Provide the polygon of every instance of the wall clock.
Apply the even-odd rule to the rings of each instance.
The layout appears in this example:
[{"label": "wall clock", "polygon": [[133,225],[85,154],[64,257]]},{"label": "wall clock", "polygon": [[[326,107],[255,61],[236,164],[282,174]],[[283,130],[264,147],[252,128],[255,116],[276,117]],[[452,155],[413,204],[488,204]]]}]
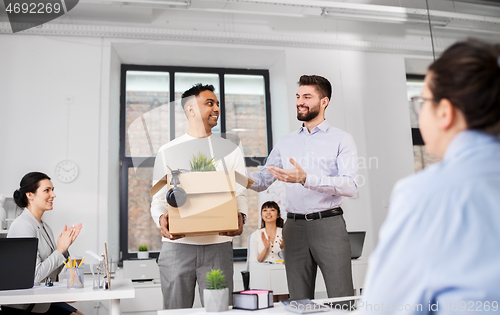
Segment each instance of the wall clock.
[{"label": "wall clock", "polygon": [[60,162],[59,162],[56,167],[56,176],[58,180],[64,183],[69,183],[73,181],[77,178],[79,171],[77,164],[75,162],[68,160],[64,160]]}]

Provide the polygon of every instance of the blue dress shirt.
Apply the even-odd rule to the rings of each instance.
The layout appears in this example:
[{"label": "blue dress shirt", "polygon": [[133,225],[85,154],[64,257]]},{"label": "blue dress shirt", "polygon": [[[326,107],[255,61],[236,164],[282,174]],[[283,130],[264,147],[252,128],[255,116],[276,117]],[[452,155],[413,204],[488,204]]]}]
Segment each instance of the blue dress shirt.
[{"label": "blue dress shirt", "polygon": [[285,211],[292,213],[303,214],[322,211],[340,206],[345,196],[352,197],[357,191],[356,177],[357,171],[357,150],[352,136],[346,132],[330,126],[326,120],[312,129],[310,133],[306,127],[302,127],[296,132],[290,134],[280,139],[274,147],[268,158],[264,169],[257,173],[246,173],[251,178],[256,182],[250,188],[260,192],[266,189],[276,180],[267,169],[268,165],[284,169],[292,169],[293,166],[288,159],[293,158],[308,174],[304,185],[297,183],[281,183],[286,185],[286,194]]},{"label": "blue dress shirt", "polygon": [[499,313],[500,293],[500,142],[498,138],[476,131],[467,130],[460,133],[452,140],[441,162],[430,166],[418,173],[398,182],[393,191],[389,212],[380,232],[378,245],[370,257],[368,273],[363,292],[364,297],[359,306],[361,313],[379,314],[398,313],[410,314],[419,313],[453,314],[467,311]]}]

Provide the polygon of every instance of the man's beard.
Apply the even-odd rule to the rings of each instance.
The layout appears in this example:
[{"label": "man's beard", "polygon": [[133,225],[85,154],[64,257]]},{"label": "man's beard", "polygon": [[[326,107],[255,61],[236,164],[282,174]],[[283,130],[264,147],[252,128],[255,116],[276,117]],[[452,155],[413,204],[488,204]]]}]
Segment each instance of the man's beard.
[{"label": "man's beard", "polygon": [[308,110],[304,113],[300,113],[297,108],[297,119],[300,121],[309,121],[315,118],[319,115],[319,111],[320,107],[318,106],[316,106],[312,108],[308,108]]}]

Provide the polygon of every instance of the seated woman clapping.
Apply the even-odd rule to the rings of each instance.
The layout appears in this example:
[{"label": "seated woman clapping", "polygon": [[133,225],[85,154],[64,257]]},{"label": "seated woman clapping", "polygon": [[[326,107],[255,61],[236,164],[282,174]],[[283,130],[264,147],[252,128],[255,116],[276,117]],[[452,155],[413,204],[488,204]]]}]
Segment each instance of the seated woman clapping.
[{"label": "seated woman clapping", "polygon": [[266,201],[261,208],[261,228],[253,233],[252,232],[250,243],[250,256],[249,258],[250,262],[271,262],[282,259],[278,254],[284,247],[282,235],[282,229],[284,222],[280,214],[280,209],[277,203],[273,201]]},{"label": "seated woman clapping", "polygon": [[[46,174],[38,172],[32,172],[25,175],[20,182],[20,188],[14,192],[13,197],[17,206],[24,209],[21,215],[14,220],[9,230],[7,238],[34,237],[38,238],[38,246],[35,270],[35,283],[43,283],[48,277],[53,281],[58,281],[58,276],[69,256],[68,250],[78,236],[82,228],[82,223],[69,227],[65,226],[56,240],[51,229],[47,223],[43,218],[44,213],[52,210],[55,196],[54,187],[50,179]],[[77,309],[65,303],[40,303],[35,305],[21,304],[2,306],[1,314],[5,315],[18,314],[62,314],[83,315]]]}]

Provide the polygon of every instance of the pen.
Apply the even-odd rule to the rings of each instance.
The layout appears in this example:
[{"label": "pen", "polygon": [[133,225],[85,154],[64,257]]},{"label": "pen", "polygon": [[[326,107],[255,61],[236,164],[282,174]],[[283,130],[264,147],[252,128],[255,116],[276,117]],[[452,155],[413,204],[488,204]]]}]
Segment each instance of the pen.
[{"label": "pen", "polygon": [[71,268],[66,262],[62,262],[66,265],[67,268]]},{"label": "pen", "polygon": [[73,263],[73,267],[76,268],[77,266],[76,262],[76,258],[74,258]]},{"label": "pen", "polygon": [[85,259],[85,257],[83,257],[83,258],[78,266],[78,268],[80,268],[82,264]]}]

